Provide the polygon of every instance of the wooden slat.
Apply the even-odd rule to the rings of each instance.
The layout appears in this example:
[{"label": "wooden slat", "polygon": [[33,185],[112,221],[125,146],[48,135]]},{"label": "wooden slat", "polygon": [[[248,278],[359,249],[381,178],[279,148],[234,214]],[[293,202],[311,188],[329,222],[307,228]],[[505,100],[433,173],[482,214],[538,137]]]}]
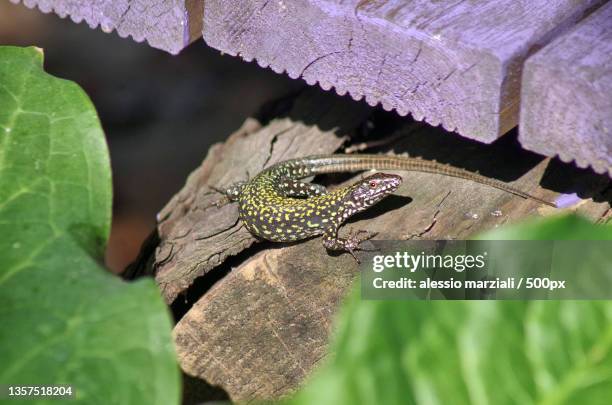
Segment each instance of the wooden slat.
[{"label": "wooden slat", "polygon": [[103,31],[109,33],[115,30],[122,37],[130,36],[137,42],[147,41],[151,46],[175,54],[201,36],[203,6],[204,0],[45,0],[10,0],[14,3],[22,3],[30,8],[36,7],[45,13],[54,12],[63,18],[68,16],[75,22],[85,21],[92,28],[100,26]]},{"label": "wooden slat", "polygon": [[326,90],[333,86],[339,94],[350,93],[356,100],[364,97],[371,106],[380,103],[387,110],[394,109],[402,115],[410,113],[418,120],[423,120],[480,141],[491,142],[518,123],[518,101],[522,63],[534,47],[540,47],[575,23],[592,6],[602,0],[545,0],[523,1],[507,0],[459,1],[409,0],[301,0],[292,1],[246,0],[208,0],[205,4],[203,37],[209,45],[224,52],[257,62],[278,72],[285,72],[292,78],[301,77],[310,84],[318,83]]},{"label": "wooden slat", "polygon": [[524,147],[549,156],[558,155],[566,162],[575,161],[579,167],[591,166],[596,172],[612,174],[612,1],[597,10],[574,29],[544,48],[528,60],[525,66],[523,81],[520,130],[520,140]]}]

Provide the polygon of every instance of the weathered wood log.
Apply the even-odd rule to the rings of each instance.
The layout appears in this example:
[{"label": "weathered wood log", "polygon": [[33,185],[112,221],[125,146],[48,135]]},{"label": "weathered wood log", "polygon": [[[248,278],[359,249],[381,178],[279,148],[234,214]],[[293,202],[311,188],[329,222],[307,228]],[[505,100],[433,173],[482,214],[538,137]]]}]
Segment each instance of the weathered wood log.
[{"label": "weathered wood log", "polygon": [[[203,8],[204,0],[104,0],[100,1],[80,0],[21,0],[23,4],[30,8],[36,7],[45,13],[54,12],[62,18],[69,16],[75,22],[85,21],[91,28],[101,27],[104,32],[109,33],[115,30],[122,37],[130,36],[137,42],[147,41],[151,46],[176,54],[189,44],[201,36]],[[19,4],[20,0],[10,0]]]},{"label": "weathered wood log", "polygon": [[597,10],[574,29],[550,44],[528,59],[524,69],[521,110],[520,141],[528,149],[550,156],[558,155],[564,162],[575,161],[579,167],[591,166],[596,172],[612,174],[612,3],[608,3]]},{"label": "weathered wood log", "polygon": [[239,131],[231,136],[226,143],[213,146],[201,167],[190,176],[186,185],[159,214],[158,234],[161,241],[156,252],[156,279],[166,300],[170,303],[198,277],[222,263],[227,258],[237,254],[254,243],[256,239],[238,222],[238,212],[235,203],[218,207],[214,204],[222,197],[215,189],[226,187],[236,182],[246,180],[269,165],[296,156],[334,152],[347,140],[347,136],[367,118],[367,107],[343,98],[327,97],[316,91],[309,91],[294,102],[290,101],[288,112],[275,118],[262,129],[255,120],[248,120]]},{"label": "weathered wood log", "polygon": [[518,2],[513,0],[492,0],[475,2],[419,0],[303,0],[293,1],[241,0],[234,1],[210,0],[205,3],[203,39],[211,46],[224,52],[257,62],[279,73],[284,71],[292,78],[302,77],[309,84],[319,83],[324,90],[334,87],[339,94],[349,93],[355,99],[365,98],[370,105],[381,103],[386,110],[394,109],[403,116],[411,112],[413,117],[484,142],[491,142],[518,124],[520,80],[523,62],[532,51],[544,45],[579,20],[591,6],[599,4],[601,0],[572,1],[568,0]]},{"label": "weathered wood log", "polygon": [[[294,391],[324,357],[334,316],[358,271],[357,264],[349,255],[328,255],[319,238],[294,244],[263,244],[264,249],[254,254],[243,256],[231,271],[200,297],[175,326],[174,335],[181,366],[186,373],[223,388],[234,401],[277,398]],[[310,144],[313,136],[322,144],[340,145],[333,131],[322,133],[317,127],[330,128],[347,126],[349,107],[345,104],[319,121],[321,105],[337,99],[331,95],[314,97],[309,93],[299,97],[293,110],[301,111],[300,117],[293,114],[272,120],[258,130],[244,130],[232,136],[225,145],[215,147],[201,168],[192,175],[187,185],[170,204],[170,215],[160,224],[160,230],[170,221],[174,222],[173,232],[160,231],[161,245],[154,260],[162,270],[168,261],[175,263],[170,273],[176,278],[186,276],[191,284],[195,264],[206,262],[211,252],[224,242],[234,255],[242,247],[228,236],[218,240],[207,238],[186,240],[195,231],[210,235],[235,226],[235,208],[227,207],[222,211],[202,208],[210,197],[196,186],[214,178],[217,186],[242,179],[243,173],[237,165],[248,165],[257,147],[266,157],[284,142],[277,135],[275,143],[270,135],[291,128],[296,132],[291,152],[282,153],[283,159],[309,152],[296,145],[302,140]],[[376,149],[381,152],[404,153],[458,166],[509,182],[522,189],[551,200],[560,192],[576,192],[583,198],[570,208],[594,220],[603,220],[612,216],[610,179],[523,151],[514,136],[503,138],[491,145],[484,145],[450,136],[439,129],[424,127],[417,129],[407,120],[397,120],[385,114],[382,119],[371,118],[369,139],[376,139],[383,126],[392,143]],[[478,232],[533,215],[548,215],[558,210],[468,181],[429,174],[397,172],[406,179],[399,192],[361,215],[341,230],[341,234],[350,230],[363,229],[380,232],[376,239],[465,239]],[[356,181],[343,176],[320,179],[330,186]],[[221,256],[211,267],[223,265]],[[173,241],[166,241],[164,235],[173,235]],[[360,113],[362,119],[369,114]]]},{"label": "weathered wood log", "polygon": [[319,240],[312,240],[302,244],[266,250],[257,255],[246,264],[233,271],[203,297],[178,324],[173,333],[181,366],[186,373],[203,379],[213,385],[221,386],[235,402],[276,397],[295,389],[325,355],[333,317],[342,299],[348,291],[357,272],[352,258],[346,255],[328,261]]}]

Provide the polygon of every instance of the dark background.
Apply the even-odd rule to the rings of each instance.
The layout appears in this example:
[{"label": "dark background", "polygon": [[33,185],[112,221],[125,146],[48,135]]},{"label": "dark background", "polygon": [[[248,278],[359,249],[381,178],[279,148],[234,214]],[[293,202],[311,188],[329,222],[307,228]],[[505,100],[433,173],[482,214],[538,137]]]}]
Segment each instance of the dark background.
[{"label": "dark background", "polygon": [[2,0],[0,4],[0,45],[34,45],[44,49],[46,70],[53,75],[75,81],[88,93],[97,109],[109,144],[113,174],[114,195],[112,231],[106,258],[107,265],[113,272],[121,271],[136,255],[142,242],[155,225],[155,215],[184,183],[188,174],[200,164],[211,144],[222,141],[264,102],[300,87],[302,83],[274,73],[253,63],[247,63],[209,48],[200,40],[196,41],[176,57],[133,40],[120,38],[116,33],[106,34],[98,29],[90,29],[86,23],[77,24],[52,14],[47,14]]}]

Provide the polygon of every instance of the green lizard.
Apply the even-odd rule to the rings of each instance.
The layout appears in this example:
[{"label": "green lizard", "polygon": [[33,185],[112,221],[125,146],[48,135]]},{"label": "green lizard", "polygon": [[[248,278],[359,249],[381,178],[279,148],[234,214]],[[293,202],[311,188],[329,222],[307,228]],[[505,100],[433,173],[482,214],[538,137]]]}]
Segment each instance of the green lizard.
[{"label": "green lizard", "polygon": [[265,169],[248,182],[237,183],[223,191],[230,201],[238,201],[240,218],[250,233],[267,240],[281,242],[295,241],[322,235],[325,248],[332,251],[348,251],[356,260],[355,251],[360,249],[360,243],[376,235],[366,231],[360,231],[345,238],[338,237],[338,230],[349,217],[367,209],[395,191],[401,184],[402,178],[397,175],[382,173],[373,174],[349,186],[328,191],[324,186],[300,181],[306,177],[327,173],[354,172],[369,170],[403,170],[433,173],[466,179],[494,187],[522,197],[532,199],[544,204],[556,206],[549,202],[521,191],[500,181],[461,169],[426,160],[397,156],[361,154],[353,155],[338,154],[313,156],[284,161]]}]

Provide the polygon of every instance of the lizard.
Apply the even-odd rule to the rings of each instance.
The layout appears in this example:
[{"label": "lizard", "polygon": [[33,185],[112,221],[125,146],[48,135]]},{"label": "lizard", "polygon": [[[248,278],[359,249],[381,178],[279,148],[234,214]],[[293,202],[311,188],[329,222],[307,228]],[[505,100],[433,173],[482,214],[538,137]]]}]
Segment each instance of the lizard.
[{"label": "lizard", "polygon": [[250,233],[263,239],[276,242],[292,242],[322,235],[323,245],[329,251],[348,252],[359,262],[354,252],[364,250],[359,244],[377,235],[367,231],[359,231],[343,239],[338,236],[339,229],[350,217],[369,208],[397,190],[402,182],[402,176],[380,172],[368,176],[350,185],[329,191],[322,185],[300,181],[311,176],[329,173],[346,173],[370,170],[402,170],[432,173],[465,179],[493,187],[515,195],[555,207],[553,203],[529,194],[498,180],[462,169],[432,161],[412,157],[369,154],[334,154],[330,155],[317,155],[283,161],[264,169],[249,181],[236,183],[221,191],[229,201],[238,202],[240,219]]}]

